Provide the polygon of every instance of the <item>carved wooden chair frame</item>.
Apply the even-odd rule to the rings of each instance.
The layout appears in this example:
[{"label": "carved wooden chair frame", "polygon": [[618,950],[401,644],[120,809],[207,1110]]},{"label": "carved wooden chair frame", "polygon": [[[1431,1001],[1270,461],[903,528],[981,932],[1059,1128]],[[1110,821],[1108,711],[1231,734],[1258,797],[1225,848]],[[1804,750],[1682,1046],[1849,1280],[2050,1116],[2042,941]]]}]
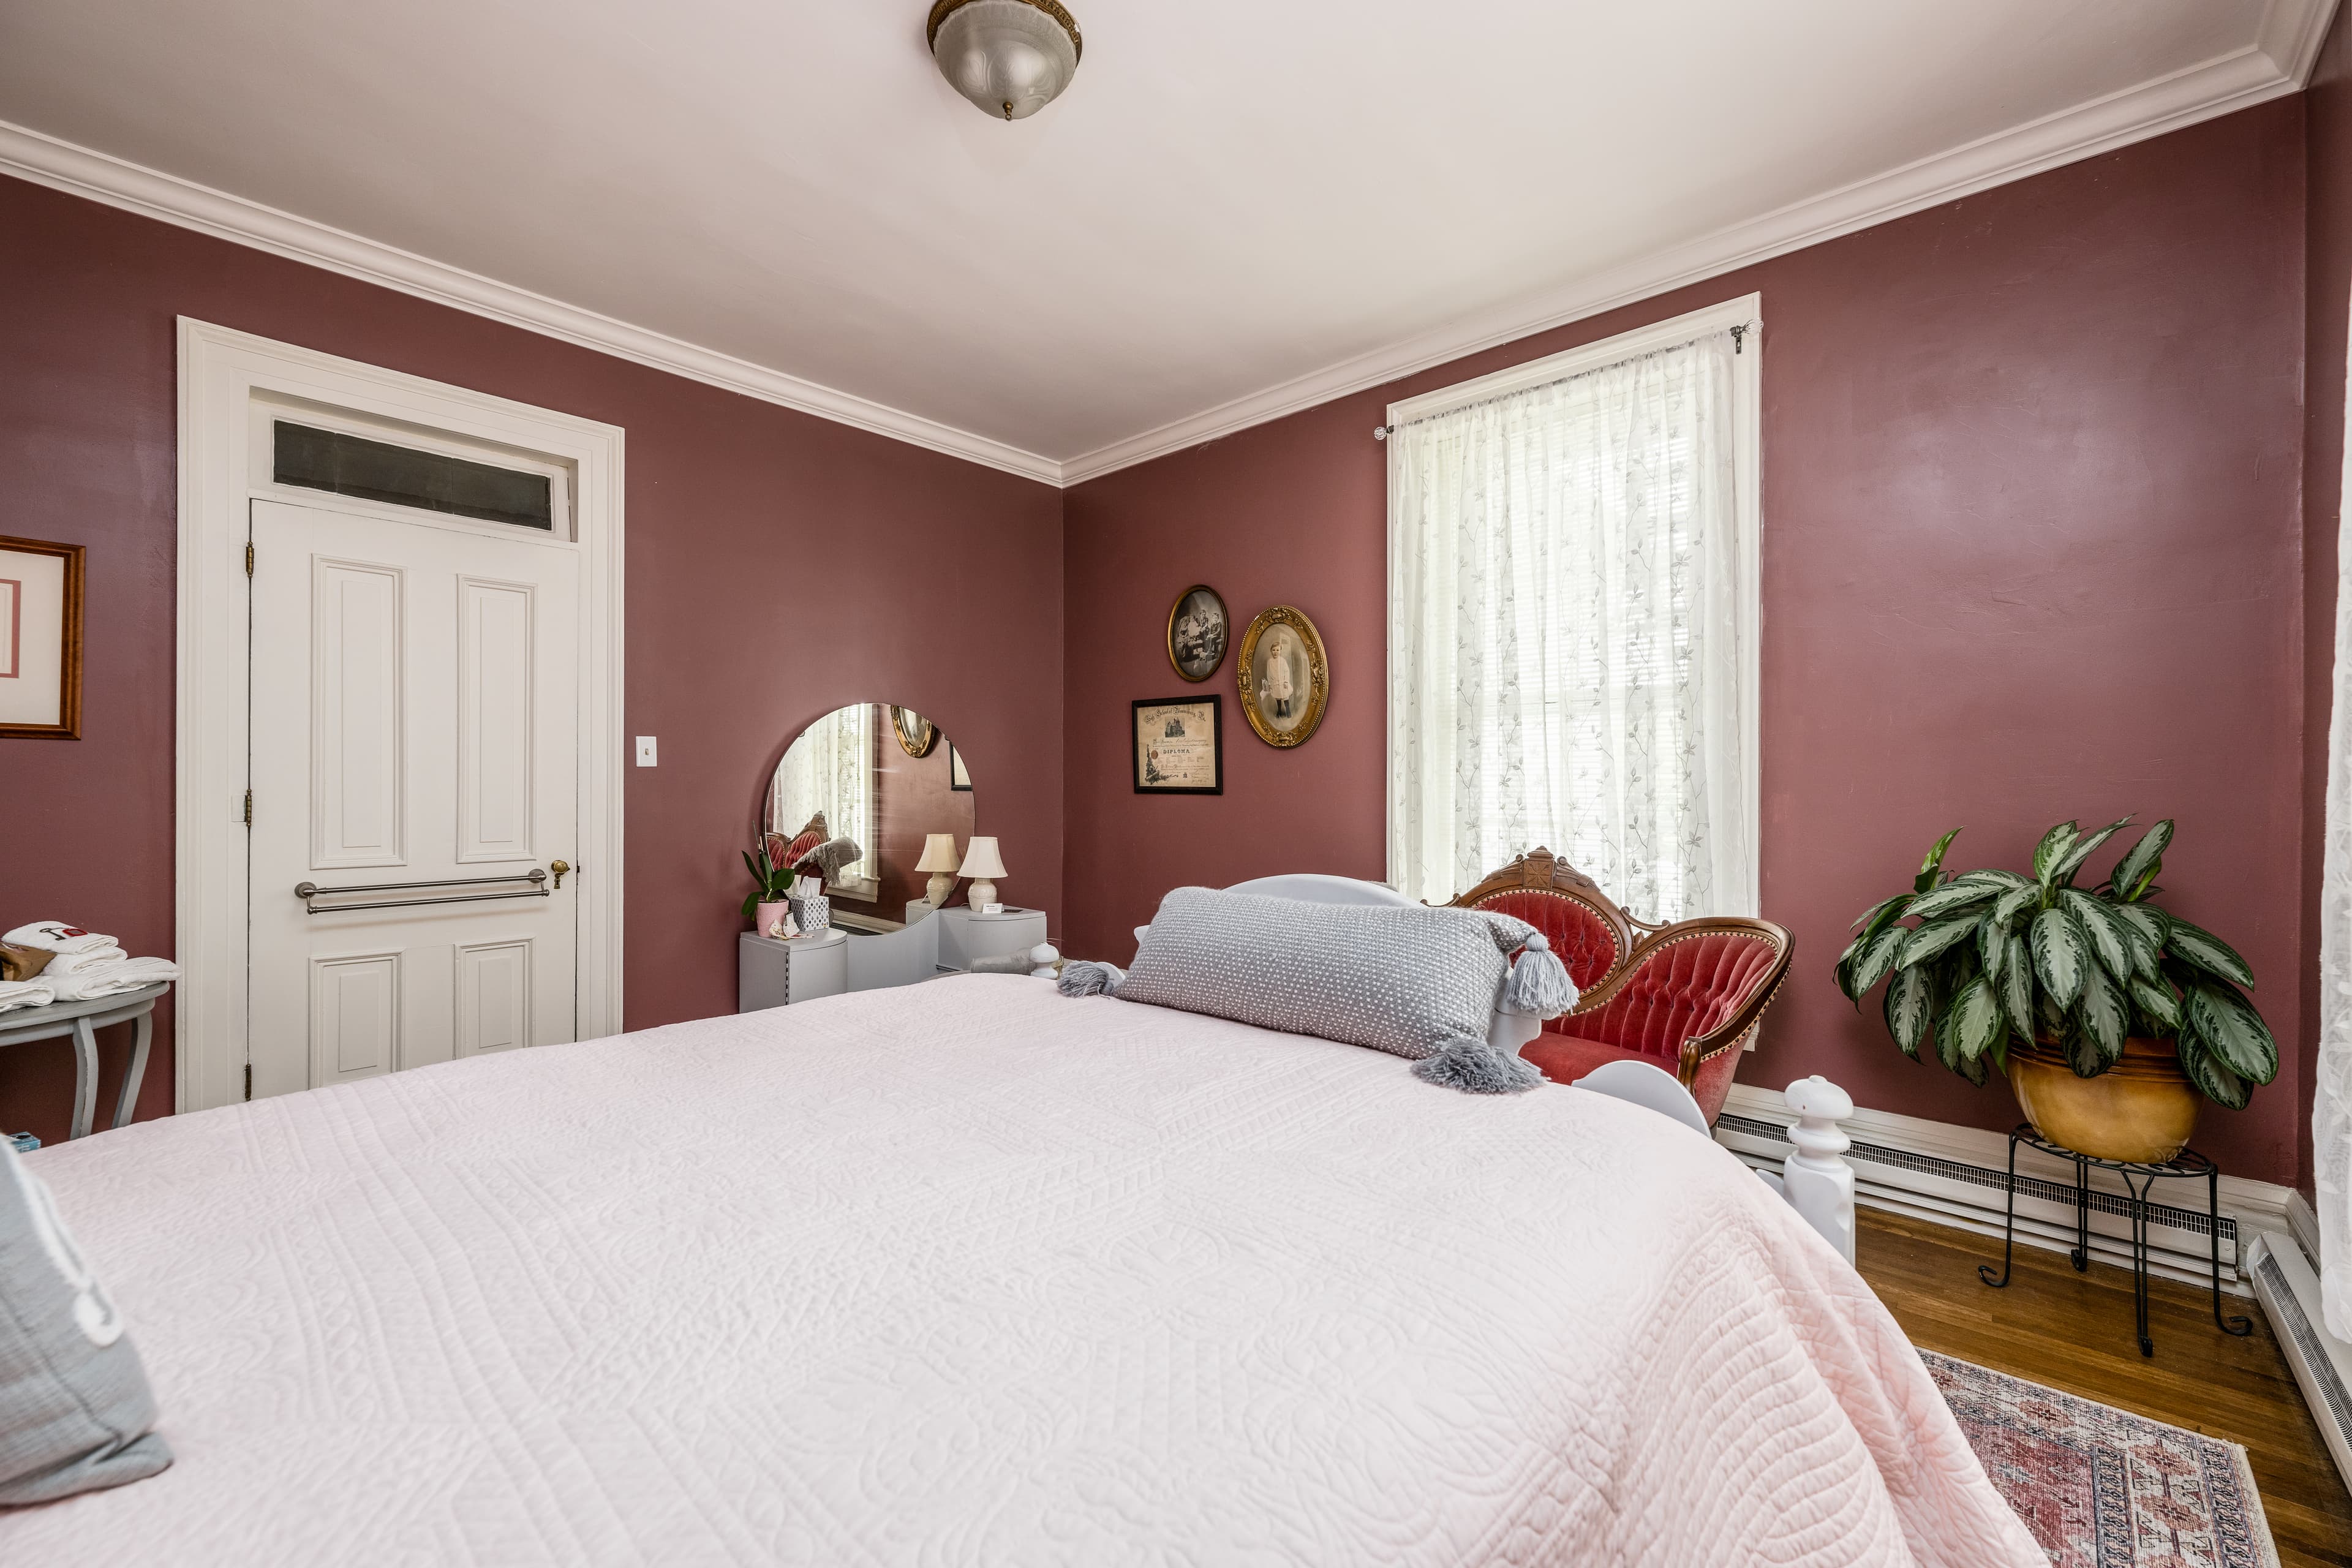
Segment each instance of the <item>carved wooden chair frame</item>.
[{"label": "carved wooden chair frame", "polygon": [[1570,1016],[1599,1009],[1619,996],[1643,959],[1663,947],[1726,931],[1767,941],[1775,954],[1769,973],[1732,1016],[1715,1028],[1681,1043],[1677,1079],[1688,1089],[1703,1063],[1726,1051],[1742,1047],[1784,982],[1791,961],[1792,939],[1785,928],[1762,919],[1732,916],[1701,917],[1674,923],[1650,923],[1626,913],[1591,879],[1541,847],[1519,857],[1451,902],[1454,907],[1474,907],[1482,900],[1499,893],[1528,890],[1558,893],[1585,906],[1610,926],[1617,937],[1618,957],[1610,969],[1580,995]]}]

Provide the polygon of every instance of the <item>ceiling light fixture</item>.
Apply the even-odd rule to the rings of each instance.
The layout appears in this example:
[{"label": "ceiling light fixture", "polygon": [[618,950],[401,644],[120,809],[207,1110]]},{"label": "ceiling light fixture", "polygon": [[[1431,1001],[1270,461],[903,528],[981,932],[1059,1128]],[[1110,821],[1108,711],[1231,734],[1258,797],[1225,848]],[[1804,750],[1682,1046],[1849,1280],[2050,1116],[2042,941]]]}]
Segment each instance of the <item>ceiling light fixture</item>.
[{"label": "ceiling light fixture", "polygon": [[1083,43],[1076,22],[1057,0],[936,0],[929,16],[928,36],[937,66],[957,91],[988,114],[1009,121],[1025,118],[1050,103],[1068,86],[1083,54]]}]

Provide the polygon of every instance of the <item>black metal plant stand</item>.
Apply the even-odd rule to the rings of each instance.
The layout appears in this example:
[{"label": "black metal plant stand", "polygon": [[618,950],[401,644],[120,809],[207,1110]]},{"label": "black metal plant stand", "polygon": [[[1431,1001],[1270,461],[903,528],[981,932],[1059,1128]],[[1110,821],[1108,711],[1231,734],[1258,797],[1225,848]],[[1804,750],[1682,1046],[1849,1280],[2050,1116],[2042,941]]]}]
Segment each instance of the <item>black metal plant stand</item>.
[{"label": "black metal plant stand", "polygon": [[2224,1317],[2221,1308],[2218,1192],[2219,1168],[2209,1157],[2189,1149],[2162,1163],[2121,1162],[2088,1156],[2044,1139],[2028,1124],[2020,1124],[2009,1136],[2004,1262],[1997,1278],[1990,1265],[1979,1265],[1979,1275],[1987,1285],[1999,1289],[2008,1286],[2013,1263],[2017,1148],[2021,1142],[2074,1163],[2077,1241],[2069,1257],[2076,1271],[2086,1271],[2088,1264],[2090,1188],[2087,1173],[2092,1166],[2118,1173],[2127,1189],[2131,1231],[2137,1342],[2143,1357],[2154,1354],[2148,1326],[2149,1194],[2156,1179],[2201,1177],[2207,1182],[2212,1312],[2216,1324],[2224,1333],[2242,1337],[2252,1331],[2247,1317]]}]

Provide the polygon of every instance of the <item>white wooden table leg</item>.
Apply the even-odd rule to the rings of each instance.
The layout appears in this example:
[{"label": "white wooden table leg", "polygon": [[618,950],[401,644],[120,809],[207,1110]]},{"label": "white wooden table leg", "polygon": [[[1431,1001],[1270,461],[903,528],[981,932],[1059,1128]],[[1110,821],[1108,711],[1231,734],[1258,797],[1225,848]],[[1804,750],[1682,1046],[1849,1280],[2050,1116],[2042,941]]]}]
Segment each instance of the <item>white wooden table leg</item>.
[{"label": "white wooden table leg", "polygon": [[72,1037],[76,1058],[76,1071],[73,1111],[68,1134],[69,1140],[82,1138],[91,1131],[94,1116],[99,1065],[94,1029],[89,1019],[85,1016],[72,1019]]},{"label": "white wooden table leg", "polygon": [[150,1053],[152,1031],[152,1009],[138,1014],[134,1023],[134,1045],[122,1083],[119,1090],[111,1127],[118,1128],[128,1125],[131,1119]]},{"label": "white wooden table leg", "polygon": [[1795,1151],[1784,1163],[1782,1192],[1788,1202],[1852,1264],[1855,1256],[1854,1172],[1843,1156],[1852,1142],[1837,1124],[1853,1114],[1852,1097],[1831,1081],[1815,1075],[1790,1084],[1783,1093],[1788,1109],[1799,1118],[1789,1130]]}]

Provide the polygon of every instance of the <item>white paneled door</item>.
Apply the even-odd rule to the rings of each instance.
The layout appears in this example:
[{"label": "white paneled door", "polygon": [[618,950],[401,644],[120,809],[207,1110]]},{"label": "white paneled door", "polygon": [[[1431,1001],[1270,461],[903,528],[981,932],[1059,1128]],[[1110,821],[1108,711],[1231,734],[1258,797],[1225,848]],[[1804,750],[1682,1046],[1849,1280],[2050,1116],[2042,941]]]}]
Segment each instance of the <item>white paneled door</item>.
[{"label": "white paneled door", "polygon": [[555,868],[575,858],[579,552],[570,542],[517,527],[252,501],[250,946],[251,1096],[261,1098],[492,1051],[573,1039],[576,871]]}]

